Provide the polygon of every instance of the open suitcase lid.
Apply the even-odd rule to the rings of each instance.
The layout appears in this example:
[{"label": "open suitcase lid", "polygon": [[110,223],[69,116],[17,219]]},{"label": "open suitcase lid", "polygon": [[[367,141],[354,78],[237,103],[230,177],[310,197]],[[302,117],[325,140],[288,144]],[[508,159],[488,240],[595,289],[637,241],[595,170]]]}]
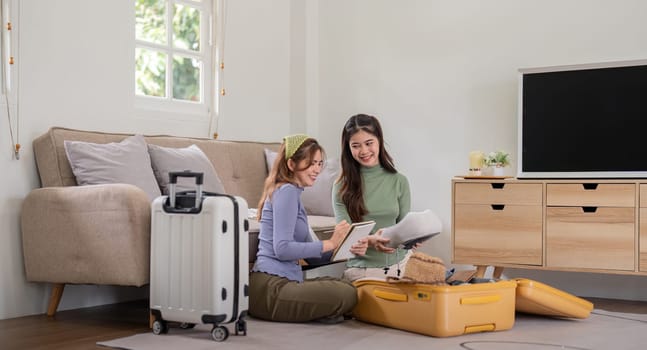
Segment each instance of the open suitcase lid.
[{"label": "open suitcase lid", "polygon": [[573,318],[583,319],[588,317],[594,306],[591,302],[542,283],[528,279],[521,278],[517,278],[516,298],[515,305],[516,311],[522,312],[556,317]]}]

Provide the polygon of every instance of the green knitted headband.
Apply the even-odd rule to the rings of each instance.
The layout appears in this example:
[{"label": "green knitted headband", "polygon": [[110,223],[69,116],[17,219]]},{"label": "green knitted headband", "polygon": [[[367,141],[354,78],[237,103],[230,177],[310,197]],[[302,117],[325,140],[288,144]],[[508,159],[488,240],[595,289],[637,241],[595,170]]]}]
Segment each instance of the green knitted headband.
[{"label": "green knitted headband", "polygon": [[285,151],[286,159],[290,159],[296,152],[303,143],[309,136],[302,134],[296,134],[294,135],[290,135],[283,138],[285,145]]}]

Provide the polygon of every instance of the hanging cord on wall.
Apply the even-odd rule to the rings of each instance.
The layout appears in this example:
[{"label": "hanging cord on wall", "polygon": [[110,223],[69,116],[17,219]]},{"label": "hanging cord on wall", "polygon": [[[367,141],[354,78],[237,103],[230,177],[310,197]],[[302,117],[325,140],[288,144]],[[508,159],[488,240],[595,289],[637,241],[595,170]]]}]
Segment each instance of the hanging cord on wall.
[{"label": "hanging cord on wall", "polygon": [[11,141],[15,159],[18,160],[20,159],[20,148],[21,146],[18,139],[19,133],[19,124],[16,120],[16,135],[15,139],[14,136],[11,116],[8,97],[6,92],[4,95],[5,99],[6,110]]},{"label": "hanging cord on wall", "polygon": [[214,139],[218,139],[218,123],[222,115],[222,111],[223,97],[227,94],[224,85],[224,70],[225,66],[224,59],[226,31],[227,8],[227,4],[226,0],[214,0],[213,13],[215,14],[216,30],[215,36],[217,39],[212,43],[214,56],[214,72],[216,79],[216,93],[213,94],[214,101],[213,101],[210,115],[209,130],[210,136]]},{"label": "hanging cord on wall", "polygon": [[[2,34],[0,40],[0,53],[2,69],[2,92],[5,104],[11,143],[14,154],[14,158],[19,161],[20,157],[19,128],[19,122],[16,116],[15,128],[16,132],[14,137],[10,103],[9,99],[10,85],[11,80],[8,74],[9,69],[8,65],[14,65],[14,59],[11,53],[11,46],[10,48],[11,38],[12,24],[9,18],[10,12],[8,7],[8,3],[3,0],[0,3],[0,17],[5,24],[5,12],[7,15],[6,22],[6,26],[3,25]],[[6,27],[7,33],[3,32]]]}]

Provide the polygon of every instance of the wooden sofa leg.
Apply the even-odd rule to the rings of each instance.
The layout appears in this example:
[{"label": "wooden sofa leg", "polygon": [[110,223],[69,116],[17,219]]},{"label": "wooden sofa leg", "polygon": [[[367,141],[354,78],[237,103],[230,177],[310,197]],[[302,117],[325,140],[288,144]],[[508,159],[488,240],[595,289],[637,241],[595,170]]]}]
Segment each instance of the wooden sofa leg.
[{"label": "wooden sofa leg", "polygon": [[65,284],[61,283],[54,283],[52,289],[49,303],[47,312],[47,316],[54,316],[54,313],[55,314],[61,299],[64,290]]}]

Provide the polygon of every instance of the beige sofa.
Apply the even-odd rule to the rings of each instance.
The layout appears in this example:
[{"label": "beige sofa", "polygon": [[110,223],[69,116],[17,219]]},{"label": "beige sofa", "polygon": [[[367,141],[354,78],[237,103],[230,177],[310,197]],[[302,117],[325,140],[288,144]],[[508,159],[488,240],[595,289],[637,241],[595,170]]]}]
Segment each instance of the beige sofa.
[{"label": "beige sofa", "polygon": [[[29,192],[22,206],[21,219],[25,268],[27,281],[52,283],[53,287],[47,312],[51,316],[56,312],[65,284],[96,284],[134,286],[143,286],[149,282],[150,232],[150,198],[142,189],[129,184],[110,184],[78,186],[67,157],[64,147],[65,140],[99,143],[119,142],[133,135],[76,130],[54,127],[33,141],[34,153],[42,187]],[[279,143],[244,142],[168,136],[144,136],[147,143],[167,147],[180,148],[195,144],[204,152],[213,165],[227,193],[243,197],[251,208],[256,207],[262,192],[263,183],[267,173],[265,150],[278,150]],[[330,216],[318,216],[310,215],[309,220],[316,233],[328,231],[334,226],[334,218]],[[250,264],[255,258],[257,245],[258,223],[250,219]]]}]

